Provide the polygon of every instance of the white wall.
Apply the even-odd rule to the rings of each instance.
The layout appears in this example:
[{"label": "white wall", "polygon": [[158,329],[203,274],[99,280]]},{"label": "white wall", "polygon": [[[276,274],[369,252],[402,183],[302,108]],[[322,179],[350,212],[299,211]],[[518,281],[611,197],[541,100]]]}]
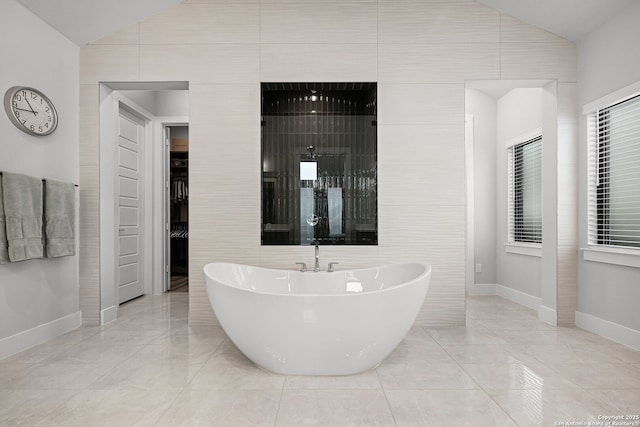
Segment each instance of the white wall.
[{"label": "white wall", "polygon": [[[629,7],[588,36],[578,44],[579,106],[597,99],[640,80],[640,56],[639,52],[640,30],[640,2],[633,2]],[[638,309],[640,298],[640,269],[586,261],[579,256],[579,292],[578,311],[604,321],[610,322],[636,331],[636,338],[640,333],[640,317]],[[586,166],[586,117],[581,115],[580,123],[579,180],[579,225],[580,247],[584,248],[587,244],[587,206],[586,197],[587,189]]]},{"label": "white wall", "polygon": [[[496,160],[497,116],[497,104],[496,99],[478,90],[467,88],[465,92],[465,106],[467,114],[472,114],[474,118],[473,142],[474,164],[473,168],[474,190],[474,257],[473,264],[481,264],[481,273],[474,273],[474,284],[497,284],[496,261]],[[467,292],[473,293],[472,289],[467,289]]]},{"label": "white wall", "polygon": [[[0,69],[0,91],[2,96],[10,86],[27,85],[42,90],[55,104],[59,117],[59,128],[51,135],[44,137],[34,137],[20,131],[11,123],[4,112],[0,113],[0,170],[78,183],[79,169],[78,165],[79,69],[79,48],[47,25],[13,0],[2,0],[0,18],[0,55],[2,62]],[[48,339],[71,328],[79,326],[79,305],[78,256],[52,259],[31,260],[0,265],[0,358]]]}]

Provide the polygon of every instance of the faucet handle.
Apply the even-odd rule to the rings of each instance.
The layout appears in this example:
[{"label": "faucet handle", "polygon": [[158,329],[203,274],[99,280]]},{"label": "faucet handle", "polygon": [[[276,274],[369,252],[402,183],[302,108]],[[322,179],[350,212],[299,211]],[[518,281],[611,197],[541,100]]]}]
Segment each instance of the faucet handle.
[{"label": "faucet handle", "polygon": [[299,271],[302,272],[306,272],[306,263],[302,262],[296,262],[296,264],[301,266]]},{"label": "faucet handle", "polygon": [[327,272],[332,272],[334,271],[333,266],[339,264],[339,262],[329,262],[328,264],[328,268]]}]

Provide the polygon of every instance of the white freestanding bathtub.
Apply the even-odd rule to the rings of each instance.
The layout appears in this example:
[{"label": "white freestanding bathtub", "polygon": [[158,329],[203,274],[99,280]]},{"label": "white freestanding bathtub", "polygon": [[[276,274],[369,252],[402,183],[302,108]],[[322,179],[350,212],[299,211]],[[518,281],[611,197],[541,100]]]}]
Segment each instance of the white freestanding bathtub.
[{"label": "white freestanding bathtub", "polygon": [[207,293],[214,312],[226,333],[239,349],[257,365],[273,372],[294,375],[342,375],[358,373],[375,367],[400,343],[411,327],[424,301],[430,281],[431,267],[420,263],[409,263],[346,271],[324,272],[304,272],[269,269],[229,263],[209,263],[204,268]]}]

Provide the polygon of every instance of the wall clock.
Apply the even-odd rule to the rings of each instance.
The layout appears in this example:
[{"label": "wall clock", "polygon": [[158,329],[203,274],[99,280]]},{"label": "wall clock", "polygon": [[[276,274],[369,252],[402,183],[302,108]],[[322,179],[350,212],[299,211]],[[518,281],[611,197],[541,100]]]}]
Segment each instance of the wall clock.
[{"label": "wall clock", "polygon": [[56,129],[58,122],[58,118],[56,110],[50,99],[40,91],[31,87],[21,86],[14,86],[7,90],[5,94],[4,101],[5,110],[12,123],[21,130],[29,134],[37,136],[42,136],[50,134]]}]

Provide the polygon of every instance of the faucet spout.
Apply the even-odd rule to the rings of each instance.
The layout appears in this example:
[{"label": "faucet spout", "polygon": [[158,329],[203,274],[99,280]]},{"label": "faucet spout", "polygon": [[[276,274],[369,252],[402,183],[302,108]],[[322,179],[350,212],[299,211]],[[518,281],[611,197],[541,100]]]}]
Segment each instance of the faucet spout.
[{"label": "faucet spout", "polygon": [[315,255],[314,272],[318,272],[320,271],[319,252],[319,245],[315,245]]}]

